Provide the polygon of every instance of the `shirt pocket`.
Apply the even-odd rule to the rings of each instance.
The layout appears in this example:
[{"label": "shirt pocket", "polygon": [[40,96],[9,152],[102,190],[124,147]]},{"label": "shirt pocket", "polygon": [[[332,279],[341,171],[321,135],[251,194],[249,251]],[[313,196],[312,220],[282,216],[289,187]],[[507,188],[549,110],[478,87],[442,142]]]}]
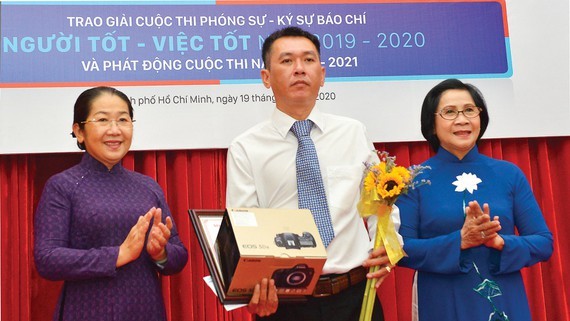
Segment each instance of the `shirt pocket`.
[{"label": "shirt pocket", "polygon": [[327,168],[327,179],[329,203],[332,208],[343,211],[349,211],[356,210],[356,205],[360,195],[360,187],[362,179],[364,167],[363,165],[354,165],[352,166],[332,166]]}]

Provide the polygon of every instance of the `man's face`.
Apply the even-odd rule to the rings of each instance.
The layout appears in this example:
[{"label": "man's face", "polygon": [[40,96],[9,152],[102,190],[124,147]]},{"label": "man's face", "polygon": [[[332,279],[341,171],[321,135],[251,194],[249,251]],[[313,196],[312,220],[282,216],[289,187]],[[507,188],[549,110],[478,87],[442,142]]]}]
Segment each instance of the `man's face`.
[{"label": "man's face", "polygon": [[277,107],[285,113],[295,118],[295,115],[304,114],[306,117],[314,105],[320,88],[324,85],[325,69],[321,64],[319,55],[315,46],[309,39],[302,37],[283,37],[276,40],[273,44],[270,50],[269,61],[269,69],[263,69],[261,72],[262,79],[265,86],[272,89],[276,100]]}]

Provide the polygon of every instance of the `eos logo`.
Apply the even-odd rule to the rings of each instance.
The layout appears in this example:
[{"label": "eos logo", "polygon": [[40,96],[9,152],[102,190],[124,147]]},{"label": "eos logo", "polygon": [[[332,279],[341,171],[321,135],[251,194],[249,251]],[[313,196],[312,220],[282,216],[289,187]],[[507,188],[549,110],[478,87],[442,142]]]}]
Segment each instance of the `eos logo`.
[{"label": "eos logo", "polygon": [[257,246],[254,244],[242,244],[242,247],[248,249],[257,249]]}]

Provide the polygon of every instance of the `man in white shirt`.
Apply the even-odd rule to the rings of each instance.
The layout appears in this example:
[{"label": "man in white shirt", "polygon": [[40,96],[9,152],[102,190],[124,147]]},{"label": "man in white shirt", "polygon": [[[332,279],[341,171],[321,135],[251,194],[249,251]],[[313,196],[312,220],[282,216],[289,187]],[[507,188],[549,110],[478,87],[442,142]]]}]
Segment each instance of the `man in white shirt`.
[{"label": "man in white shirt", "polygon": [[[373,145],[367,137],[363,124],[353,119],[322,113],[316,105],[316,99],[325,79],[325,68],[321,66],[319,41],[315,36],[297,27],[288,27],[275,32],[265,40],[262,51],[265,68],[261,72],[261,77],[266,88],[271,88],[275,97],[276,109],[270,119],[253,127],[236,138],[229,147],[227,165],[227,207],[299,208],[296,175],[296,157],[298,140],[290,130],[295,121],[309,119],[314,124],[310,134],[316,149],[335,237],[327,247],[327,259],[313,296],[303,303],[278,303],[274,280],[263,279],[255,288],[253,296],[248,307],[249,311],[268,320],[358,320],[363,296],[366,278],[379,278],[378,286],[389,273],[391,266],[383,248],[370,253],[376,225],[375,216],[368,219],[368,231],[356,208],[360,193],[360,187],[365,162],[378,162]],[[377,299],[374,320],[383,320],[382,309]],[[368,267],[373,265],[386,266],[373,274],[367,274]]]}]

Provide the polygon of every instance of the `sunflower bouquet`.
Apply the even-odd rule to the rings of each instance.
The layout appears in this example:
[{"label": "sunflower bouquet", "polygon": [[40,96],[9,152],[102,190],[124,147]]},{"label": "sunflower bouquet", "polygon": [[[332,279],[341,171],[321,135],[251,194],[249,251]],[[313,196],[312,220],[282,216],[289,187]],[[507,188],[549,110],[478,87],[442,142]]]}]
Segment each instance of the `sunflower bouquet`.
[{"label": "sunflower bouquet", "polygon": [[[377,228],[374,244],[374,250],[384,245],[391,265],[395,265],[405,255],[393,222],[390,215],[394,204],[399,196],[420,185],[431,183],[426,180],[415,181],[414,178],[430,166],[413,165],[407,168],[396,164],[395,157],[384,151],[375,151],[378,155],[380,162],[376,164],[366,163],[363,184],[361,191],[361,197],[357,208],[362,217],[376,215],[378,219]],[[377,279],[367,279],[367,283],[359,321],[366,321],[371,320],[374,301],[376,295],[375,286]],[[374,266],[369,269],[370,273],[376,272],[380,266]]]}]

